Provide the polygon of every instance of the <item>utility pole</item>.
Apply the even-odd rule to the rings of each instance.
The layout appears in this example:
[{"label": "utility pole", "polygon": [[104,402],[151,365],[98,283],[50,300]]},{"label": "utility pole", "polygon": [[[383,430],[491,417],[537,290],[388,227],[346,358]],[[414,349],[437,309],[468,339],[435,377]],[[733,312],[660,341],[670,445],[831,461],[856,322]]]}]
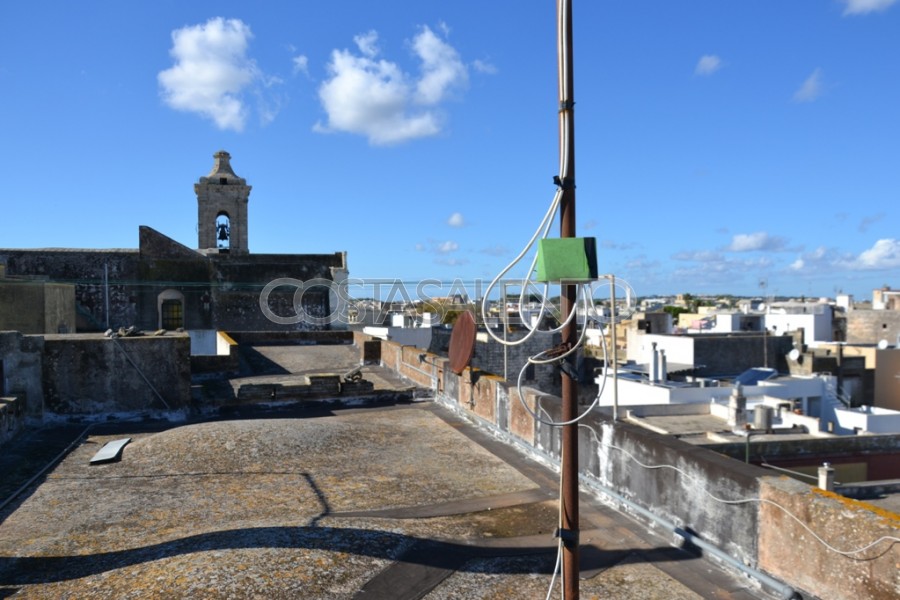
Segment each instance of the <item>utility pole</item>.
[{"label": "utility pole", "polygon": [[[576,238],[575,202],[574,119],[574,93],[571,0],[557,0],[559,108],[559,146],[561,161],[560,185],[563,189],[560,204],[560,238]],[[578,423],[563,425],[561,452],[561,534],[564,544],[562,560],[563,593],[565,600],[579,600],[579,548]],[[562,422],[573,421],[577,416],[577,384],[567,373],[561,372]],[[565,322],[575,308],[576,298],[576,285],[561,283],[561,296],[562,318]],[[573,318],[562,330],[562,344],[572,348],[577,342],[577,318]]]}]

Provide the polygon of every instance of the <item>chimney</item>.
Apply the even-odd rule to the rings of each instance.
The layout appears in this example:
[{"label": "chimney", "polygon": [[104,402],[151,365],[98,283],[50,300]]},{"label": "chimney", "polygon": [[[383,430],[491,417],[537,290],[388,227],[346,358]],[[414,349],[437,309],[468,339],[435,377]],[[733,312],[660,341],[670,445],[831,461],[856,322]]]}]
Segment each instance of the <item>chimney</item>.
[{"label": "chimney", "polygon": [[733,390],[729,399],[728,418],[727,424],[733,428],[742,428],[747,424],[746,409],[746,399],[742,393],[742,386],[738,383]]}]

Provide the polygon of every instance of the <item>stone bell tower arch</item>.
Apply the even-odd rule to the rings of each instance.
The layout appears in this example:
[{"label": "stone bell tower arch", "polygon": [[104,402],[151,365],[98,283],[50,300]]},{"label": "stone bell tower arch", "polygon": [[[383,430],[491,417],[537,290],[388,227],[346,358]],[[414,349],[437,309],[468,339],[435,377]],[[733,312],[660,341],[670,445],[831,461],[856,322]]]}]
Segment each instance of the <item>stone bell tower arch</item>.
[{"label": "stone bell tower arch", "polygon": [[201,177],[194,187],[198,203],[198,247],[201,251],[222,252],[245,254],[249,252],[248,243],[248,203],[251,186],[246,184],[246,180],[236,175],[230,164],[230,154],[221,149],[213,155],[215,160],[213,168],[207,176]]}]

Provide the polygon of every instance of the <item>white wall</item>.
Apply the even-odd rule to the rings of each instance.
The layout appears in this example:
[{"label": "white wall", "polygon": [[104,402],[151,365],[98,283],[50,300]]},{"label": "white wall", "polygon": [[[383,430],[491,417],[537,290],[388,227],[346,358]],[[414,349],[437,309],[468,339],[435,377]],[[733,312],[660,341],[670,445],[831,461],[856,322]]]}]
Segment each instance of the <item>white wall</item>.
[{"label": "white wall", "polygon": [[688,336],[680,336],[649,334],[644,334],[634,329],[629,332],[627,351],[627,359],[640,364],[649,364],[652,359],[652,343],[657,342],[657,348],[665,351],[667,363],[694,364],[694,343],[692,338]]},{"label": "white wall", "polygon": [[900,412],[874,407],[861,407],[855,409],[839,408],[835,410],[837,422],[841,429],[852,431],[856,428],[862,431],[885,434],[892,433],[900,433]]},{"label": "white wall", "polygon": [[217,330],[188,330],[191,344],[191,355],[218,355],[217,336]]},{"label": "white wall", "polygon": [[[719,402],[727,402],[733,387],[702,387],[659,384],[651,384],[644,380],[640,380],[620,378],[618,382],[618,405],[682,404],[714,401]],[[765,381],[756,386],[743,386],[743,395],[748,399],[748,407],[757,402],[799,399],[804,407],[808,398],[822,398],[822,406],[826,405],[826,388],[825,381],[818,377],[800,378],[796,377],[773,381]],[[613,390],[612,373],[610,373],[599,402],[603,406],[613,406]]]},{"label": "white wall", "polygon": [[833,342],[832,329],[831,306],[817,314],[780,314],[772,313],[765,315],[765,325],[768,330],[777,334],[804,329],[804,342]]},{"label": "white wall", "polygon": [[432,335],[432,328],[424,328],[384,327],[368,326],[363,329],[363,333],[385,340],[389,340],[405,346],[414,346],[421,349],[427,350],[430,346]]}]

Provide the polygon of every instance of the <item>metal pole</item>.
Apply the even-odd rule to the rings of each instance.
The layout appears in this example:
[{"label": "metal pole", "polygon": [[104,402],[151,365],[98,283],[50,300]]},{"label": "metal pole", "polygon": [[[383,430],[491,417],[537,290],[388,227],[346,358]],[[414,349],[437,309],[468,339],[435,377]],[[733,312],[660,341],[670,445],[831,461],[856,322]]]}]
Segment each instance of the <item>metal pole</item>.
[{"label": "metal pole", "polygon": [[[503,338],[504,342],[507,341],[507,331],[509,327],[509,321],[507,309],[507,302],[508,298],[507,291],[507,285],[504,281],[502,289],[502,296],[501,300],[502,304],[501,310],[502,318],[501,326],[503,327]],[[505,343],[503,344],[504,360],[504,380],[508,382],[508,345]]]},{"label": "metal pole", "polygon": [[[559,143],[562,171],[559,176],[562,193],[560,204],[560,237],[565,238],[576,237],[575,204],[574,117],[574,93],[571,0],[557,0],[559,87]],[[561,454],[561,535],[564,542],[562,561],[563,595],[566,600],[579,600],[579,563],[578,428],[577,423],[563,426]],[[577,417],[577,384],[567,374],[561,373],[562,421],[571,421]],[[576,286],[571,284],[561,284],[562,319],[566,320],[575,308],[576,296]],[[577,319],[573,319],[562,330],[562,343],[571,347],[577,343]]]},{"label": "metal pole", "polygon": [[[611,304],[610,325],[612,329],[611,336],[612,343],[613,367],[613,420],[618,421],[618,371],[617,367],[618,363],[617,348],[617,339],[615,315],[616,309],[615,280],[615,276],[611,274],[610,281]],[[610,365],[606,365],[607,371]]]},{"label": "metal pole", "polygon": [[110,312],[109,292],[108,269],[108,262],[104,262],[104,278],[105,300],[105,308],[106,326],[108,330],[110,327],[110,317],[109,310]]}]

